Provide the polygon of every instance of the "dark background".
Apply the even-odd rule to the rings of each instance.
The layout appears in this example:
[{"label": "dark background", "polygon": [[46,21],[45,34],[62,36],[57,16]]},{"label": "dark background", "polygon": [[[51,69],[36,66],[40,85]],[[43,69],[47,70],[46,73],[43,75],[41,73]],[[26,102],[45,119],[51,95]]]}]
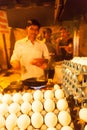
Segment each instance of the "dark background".
[{"label": "dark background", "polygon": [[17,28],[25,28],[26,21],[27,19],[36,18],[40,22],[42,26],[52,25],[65,20],[69,20],[78,19],[80,16],[85,14],[86,12],[87,14],[87,0],[0,0],[0,10],[5,10],[7,13],[8,23],[10,27]]}]

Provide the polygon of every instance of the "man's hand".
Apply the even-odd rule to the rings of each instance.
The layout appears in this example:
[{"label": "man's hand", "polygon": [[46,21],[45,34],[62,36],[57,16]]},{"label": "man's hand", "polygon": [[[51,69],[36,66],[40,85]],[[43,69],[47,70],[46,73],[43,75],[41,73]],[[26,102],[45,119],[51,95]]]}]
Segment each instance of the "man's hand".
[{"label": "man's hand", "polygon": [[43,58],[36,58],[32,60],[31,64],[34,65],[35,65],[43,69],[47,68],[48,60]]}]

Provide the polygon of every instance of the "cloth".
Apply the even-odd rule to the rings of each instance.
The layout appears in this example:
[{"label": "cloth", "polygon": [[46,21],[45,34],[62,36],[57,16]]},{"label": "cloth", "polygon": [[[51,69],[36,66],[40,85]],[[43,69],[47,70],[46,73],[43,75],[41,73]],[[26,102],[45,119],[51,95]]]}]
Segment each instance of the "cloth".
[{"label": "cloth", "polygon": [[44,58],[49,59],[50,57],[49,58],[49,53],[47,48],[45,44],[42,44],[37,41],[36,40],[34,44],[33,45],[29,39],[28,41],[28,37],[25,38],[16,42],[15,45],[13,52],[13,55],[11,57],[11,62],[15,60],[19,61],[21,65],[21,76],[23,77],[21,77],[23,80],[29,78],[36,77],[38,78],[42,76],[43,74],[44,76],[44,70],[39,67],[36,66],[31,64],[31,61],[35,58]]}]

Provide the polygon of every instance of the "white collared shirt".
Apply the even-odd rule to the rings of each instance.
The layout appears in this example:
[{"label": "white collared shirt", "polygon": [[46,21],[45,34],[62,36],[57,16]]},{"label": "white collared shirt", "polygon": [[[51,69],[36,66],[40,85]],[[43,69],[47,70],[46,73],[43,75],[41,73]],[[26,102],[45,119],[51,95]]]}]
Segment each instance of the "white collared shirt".
[{"label": "white collared shirt", "polygon": [[12,61],[16,60],[20,62],[21,66],[21,69],[22,79],[25,79],[33,77],[39,77],[43,75],[44,73],[43,69],[41,69],[41,68],[31,64],[31,61],[35,58],[44,58],[49,59],[50,57],[49,58],[49,53],[47,48],[45,44],[44,43],[40,43],[37,41],[36,40],[34,44],[32,44],[30,40],[29,41],[27,37],[23,39],[16,42],[15,45],[12,56],[11,57],[11,61]]}]

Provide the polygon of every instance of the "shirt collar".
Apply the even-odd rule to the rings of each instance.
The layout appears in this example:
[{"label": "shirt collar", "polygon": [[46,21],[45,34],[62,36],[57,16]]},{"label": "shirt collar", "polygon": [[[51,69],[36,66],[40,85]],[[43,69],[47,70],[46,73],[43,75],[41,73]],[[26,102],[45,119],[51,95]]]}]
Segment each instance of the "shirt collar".
[{"label": "shirt collar", "polygon": [[[26,38],[25,36],[25,42],[27,42],[29,41],[32,42],[28,39],[28,35]],[[39,42],[36,38],[35,43],[38,42]]]}]

